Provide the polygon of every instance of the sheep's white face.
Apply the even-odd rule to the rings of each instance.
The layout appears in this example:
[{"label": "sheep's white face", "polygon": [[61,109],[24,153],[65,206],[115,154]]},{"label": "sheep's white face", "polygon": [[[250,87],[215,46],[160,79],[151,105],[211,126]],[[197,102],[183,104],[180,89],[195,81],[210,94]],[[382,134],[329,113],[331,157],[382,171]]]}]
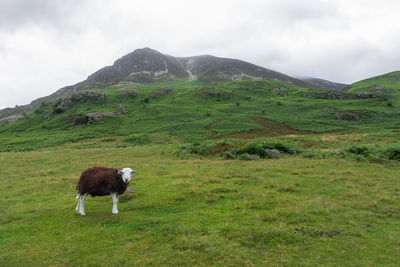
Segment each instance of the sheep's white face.
[{"label": "sheep's white face", "polygon": [[136,171],[131,169],[132,168],[123,168],[123,169],[118,171],[118,173],[122,176],[122,180],[126,183],[129,183],[131,179],[132,174],[135,173],[136,173]]}]

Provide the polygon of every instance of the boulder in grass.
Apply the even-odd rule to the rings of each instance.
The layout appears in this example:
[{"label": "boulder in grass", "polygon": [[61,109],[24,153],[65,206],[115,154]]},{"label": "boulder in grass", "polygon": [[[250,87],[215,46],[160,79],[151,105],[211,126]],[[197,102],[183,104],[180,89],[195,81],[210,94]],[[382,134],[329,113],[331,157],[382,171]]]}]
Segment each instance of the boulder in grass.
[{"label": "boulder in grass", "polygon": [[159,88],[153,91],[153,97],[155,98],[159,98],[163,97],[172,92],[172,90],[167,88]]},{"label": "boulder in grass", "polygon": [[265,149],[265,152],[266,158],[280,158],[282,156],[281,152],[277,149]]},{"label": "boulder in grass", "polygon": [[134,99],[140,96],[141,95],[140,92],[136,92],[132,90],[128,89],[122,89],[120,90],[119,91],[119,92],[122,96]]},{"label": "boulder in grass", "polygon": [[360,119],[361,119],[359,114],[351,113],[335,113],[335,117],[340,120],[355,121],[360,121]]}]

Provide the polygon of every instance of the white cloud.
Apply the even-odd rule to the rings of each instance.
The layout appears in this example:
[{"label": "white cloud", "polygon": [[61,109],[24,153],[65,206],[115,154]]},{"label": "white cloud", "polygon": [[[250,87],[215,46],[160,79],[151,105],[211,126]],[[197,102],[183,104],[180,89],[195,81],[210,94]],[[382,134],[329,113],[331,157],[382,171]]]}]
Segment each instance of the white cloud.
[{"label": "white cloud", "polygon": [[212,54],[217,56],[237,58],[291,75],[313,76],[340,82],[352,82],[371,76],[399,69],[400,55],[397,51],[400,43],[400,27],[397,21],[397,12],[400,8],[400,2],[391,0],[382,1],[362,0],[347,1],[343,0],[283,0],[279,1],[265,0],[214,0],[194,1],[172,0],[168,1],[88,0],[57,1],[52,0],[2,0],[0,6],[0,108],[28,103],[38,97],[47,95],[64,86],[73,84],[84,79],[93,72],[137,48],[150,47],[173,56],[188,56],[202,54]]}]

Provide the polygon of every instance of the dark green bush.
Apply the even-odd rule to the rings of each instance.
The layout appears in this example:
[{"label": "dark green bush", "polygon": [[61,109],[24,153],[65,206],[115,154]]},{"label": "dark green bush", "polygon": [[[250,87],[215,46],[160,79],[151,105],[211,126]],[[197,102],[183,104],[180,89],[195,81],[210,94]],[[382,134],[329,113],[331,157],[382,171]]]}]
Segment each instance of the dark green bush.
[{"label": "dark green bush", "polygon": [[55,109],[54,107],[53,113],[55,114],[59,114],[64,112],[65,110],[64,109],[60,107],[56,107]]},{"label": "dark green bush", "polygon": [[395,145],[397,146],[393,146],[386,149],[384,153],[388,158],[388,159],[392,160],[396,160],[400,161],[400,145]]},{"label": "dark green bush", "polygon": [[357,160],[363,160],[368,159],[366,160],[376,161],[380,162],[390,160],[400,160],[400,145],[395,145],[385,148],[374,147],[360,146],[353,146],[347,149],[342,153],[342,157],[349,158]]},{"label": "dark green bush", "polygon": [[215,155],[220,155],[224,154],[227,150],[231,149],[237,145],[239,141],[231,140],[219,140],[217,141],[207,141],[200,143],[195,143],[190,146],[190,153],[192,154],[196,154],[204,156]]},{"label": "dark green bush", "polygon": [[266,156],[266,149],[276,149],[280,151],[281,153],[292,154],[296,154],[301,153],[301,149],[292,145],[284,143],[267,143],[263,142],[265,143],[255,143],[249,144],[241,148],[235,150],[234,153],[237,155],[244,154],[246,153],[252,155],[256,155],[260,157],[261,158],[265,158]]},{"label": "dark green bush", "polygon": [[346,149],[346,151],[350,153],[359,155],[368,156],[370,153],[371,152],[369,147],[365,146],[353,146],[351,147]]}]

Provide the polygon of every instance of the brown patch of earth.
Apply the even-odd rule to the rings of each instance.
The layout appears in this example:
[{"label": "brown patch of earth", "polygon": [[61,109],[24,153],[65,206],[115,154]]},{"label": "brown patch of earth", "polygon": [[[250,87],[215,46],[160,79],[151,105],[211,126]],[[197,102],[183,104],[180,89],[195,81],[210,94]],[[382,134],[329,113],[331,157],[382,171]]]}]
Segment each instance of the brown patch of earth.
[{"label": "brown patch of earth", "polygon": [[310,148],[318,145],[318,143],[314,142],[304,142],[302,145],[303,148]]},{"label": "brown patch of earth", "polygon": [[298,136],[312,134],[330,134],[343,133],[351,131],[355,129],[354,128],[316,133],[312,132],[300,131],[293,129],[289,127],[284,124],[275,122],[271,120],[259,117],[248,116],[248,118],[254,121],[265,129],[258,129],[246,132],[227,134],[228,135],[217,136],[217,132],[212,130],[212,127],[217,123],[223,119],[223,118],[207,125],[205,129],[211,132],[209,139],[230,139],[228,138],[237,139],[252,139],[265,137],[288,136]]},{"label": "brown patch of earth", "polygon": [[[250,117],[248,118],[254,121],[265,129],[258,129],[247,132],[235,133],[220,136],[216,136],[217,132],[212,132],[210,139],[225,139],[229,138],[240,139],[252,139],[264,137],[273,137],[287,135],[304,135],[309,133],[293,129],[283,124],[272,121],[264,118],[256,117]],[[209,128],[205,127],[208,131],[217,121]]]}]

